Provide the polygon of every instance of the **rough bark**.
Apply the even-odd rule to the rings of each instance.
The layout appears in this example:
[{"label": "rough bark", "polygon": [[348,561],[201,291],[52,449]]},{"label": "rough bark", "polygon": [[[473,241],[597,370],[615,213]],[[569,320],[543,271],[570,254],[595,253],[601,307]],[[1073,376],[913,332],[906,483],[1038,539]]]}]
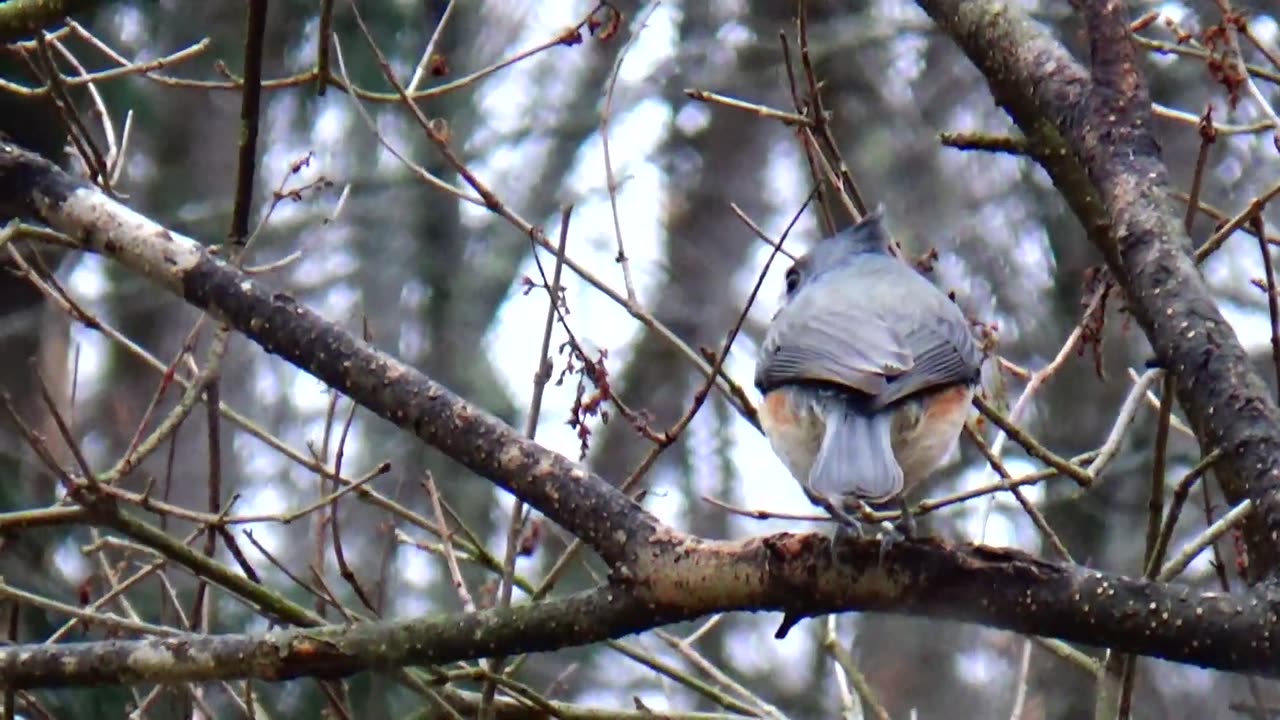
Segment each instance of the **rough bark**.
[{"label": "rough bark", "polygon": [[781,534],[734,543],[711,542],[685,537],[648,546],[665,565],[663,577],[651,576],[646,585],[612,585],[541,603],[463,615],[221,636],[181,635],[143,640],[18,646],[0,649],[0,682],[18,688],[156,682],[165,683],[248,677],[277,681],[301,676],[338,677],[369,669],[445,663],[496,655],[546,651],[618,637],[718,611],[782,611],[797,617],[856,609],[957,620],[1085,643],[1106,642],[1119,651],[1134,651],[1172,660],[1274,677],[1280,676],[1280,645],[1276,641],[1276,596],[1264,598],[1208,593],[1046,563],[1019,552],[927,541],[895,544],[880,561],[878,542],[868,541],[842,546],[840,562],[833,563],[830,541],[818,535]]}]

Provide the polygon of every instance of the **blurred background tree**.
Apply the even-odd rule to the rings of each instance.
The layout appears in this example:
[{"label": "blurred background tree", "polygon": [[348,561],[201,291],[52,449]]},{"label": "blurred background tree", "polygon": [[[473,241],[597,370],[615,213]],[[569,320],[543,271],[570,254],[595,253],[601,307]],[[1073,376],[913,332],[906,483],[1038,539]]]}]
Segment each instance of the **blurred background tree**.
[{"label": "blurred background tree", "polygon": [[[667,428],[686,411],[703,377],[674,343],[718,352],[771,251],[735,216],[731,203],[776,237],[810,192],[810,169],[794,128],[685,94],[692,87],[782,109],[793,101],[778,32],[797,42],[794,2],[556,3],[422,1],[360,4],[369,33],[401,83],[417,76],[417,89],[461,87],[424,96],[417,104],[505,205],[554,235],[563,205],[574,204],[567,254],[657,322],[650,327],[566,272],[567,320],[637,418],[587,416],[579,428],[568,423],[581,381],[569,373],[564,330],[553,333],[550,376],[537,438],[621,484],[653,447],[635,424]],[[375,343],[519,428],[528,416],[546,300],[528,239],[497,214],[426,185],[390,149],[447,185],[466,185],[397,99],[348,4],[281,0],[269,4],[262,62],[264,80],[250,264],[290,260],[270,273],[303,302],[366,333]],[[914,5],[889,0],[808,2],[808,41],[834,139],[868,202],[885,204],[895,234],[913,255],[937,250],[932,276],[997,332],[999,355],[1020,368],[1046,367],[1082,319],[1101,261],[1040,168],[1016,154],[966,152],[939,141],[940,132],[1009,133],[1010,125],[977,72]],[[510,499],[387,424],[361,413],[288,365],[233,337],[222,365],[221,400],[248,422],[222,422],[217,497],[211,499],[210,422],[198,411],[121,483],[178,507],[213,509],[235,500],[235,514],[279,514],[304,507],[334,490],[317,465],[358,476],[385,459],[393,469],[368,485],[405,513],[346,497],[294,522],[256,522],[253,541],[235,531],[250,565],[331,620],[341,619],[329,600],[392,616],[457,609],[463,601],[438,550],[406,516],[459,524],[501,562],[510,525]],[[97,2],[56,40],[91,73],[118,65],[85,39],[88,34],[138,63],[208,42],[198,54],[166,68],[95,83],[118,142],[130,128],[114,186],[138,210],[213,244],[227,239],[235,188],[247,3]],[[138,345],[131,349],[54,311],[30,282],[0,265],[0,384],[56,438],[28,359],[40,356],[43,379],[70,408],[76,438],[95,467],[108,467],[178,405],[182,392],[160,370],[206,362],[211,328],[193,334],[198,313],[96,257],[47,258],[48,270],[92,315]],[[922,620],[858,614],[837,621],[862,671],[892,717],[1007,717],[1025,680],[1022,719],[1082,717],[1093,712],[1094,679],[1014,634]],[[809,524],[741,518],[701,498],[778,511],[809,512],[803,497],[753,427],[717,393],[641,481],[646,505],[673,524],[706,537],[739,537]],[[1102,445],[1150,350],[1115,298],[1020,418],[1042,443],[1068,458]],[[819,619],[774,642],[774,618],[720,618],[691,645],[705,662],[791,718],[835,717],[840,698]],[[1103,570],[1136,573],[1148,484],[1117,479],[1151,475],[1157,413],[1144,407],[1101,483],[1085,494],[1062,482],[1027,488],[1074,559]],[[1246,128],[1264,116],[1253,102],[1234,103],[1200,58],[1170,54],[1181,32],[1197,38],[1224,19],[1216,3],[1131,3],[1134,14],[1160,13],[1140,34],[1163,46],[1147,63],[1155,100],[1167,109],[1158,128],[1166,160],[1182,188],[1190,185],[1202,139],[1193,123],[1209,106],[1223,128]],[[711,711],[718,703],[656,668],[659,661],[698,675],[688,651],[652,634],[614,645],[528,658],[515,677],[559,700]],[[79,527],[0,535],[0,575],[19,586],[74,605],[97,601],[150,561]],[[231,687],[57,691],[31,696],[52,717],[141,717],[236,716]],[[195,618],[197,583],[182,573],[148,573],[112,611],[220,633],[261,628],[263,622],[219,590]],[[362,674],[340,691],[306,680],[255,688],[256,699],[275,716],[312,717],[358,707],[354,717],[408,717],[418,701],[384,678]],[[1242,678],[1153,661],[1141,664],[1136,692],[1154,717],[1233,718],[1227,702],[1248,695]],[[1231,215],[1275,182],[1270,133],[1225,131],[1209,149],[1201,199]],[[1231,242],[1204,269],[1270,380],[1265,295],[1248,282],[1261,273],[1255,242]],[[931,532],[1046,552],[1042,539],[1018,505],[1002,495],[928,515]],[[27,98],[0,86],[0,132],[80,172],[85,164],[67,151],[67,119],[45,93]],[[49,504],[57,492],[4,425],[0,513]],[[755,343],[775,306],[785,262],[775,263],[724,370],[748,388]],[[44,59],[74,78],[69,58],[16,33],[0,58],[0,79],[38,89]],[[1270,66],[1264,93],[1275,97],[1277,21],[1273,5],[1237,3],[1262,51],[1248,44],[1248,59]],[[518,571],[537,577],[549,569],[570,539],[532,518]],[[926,492],[936,496],[991,481],[984,457],[970,443]],[[66,620],[55,613],[9,604],[16,640],[44,640]],[[1021,4],[1077,48],[1080,27],[1065,1]],[[483,563],[463,563],[460,578],[474,603],[493,604],[500,588]],[[556,39],[586,16],[594,19],[579,43],[556,43],[510,66],[470,77],[500,60]],[[99,149],[110,143],[85,86],[67,94]],[[1197,461],[1195,441],[1175,431],[1166,472],[1173,483]],[[993,366],[986,387],[996,404],[1012,404],[1024,380]],[[806,212],[789,241],[799,247],[823,233],[818,213]],[[336,80],[320,95],[311,73],[323,44]],[[161,521],[174,537],[188,537],[198,526],[169,513]],[[1005,463],[1019,474],[1039,466],[1010,444]],[[1192,234],[1201,243],[1218,224],[1201,215]],[[1194,577],[1207,588],[1220,582],[1206,561]],[[591,563],[573,568],[565,588],[585,583]],[[293,461],[261,439],[266,436],[293,448]],[[80,626],[69,637],[100,637],[103,629]],[[357,105],[342,78],[367,91]],[[624,665],[622,648],[647,660]],[[340,541],[350,580],[335,558]]]}]

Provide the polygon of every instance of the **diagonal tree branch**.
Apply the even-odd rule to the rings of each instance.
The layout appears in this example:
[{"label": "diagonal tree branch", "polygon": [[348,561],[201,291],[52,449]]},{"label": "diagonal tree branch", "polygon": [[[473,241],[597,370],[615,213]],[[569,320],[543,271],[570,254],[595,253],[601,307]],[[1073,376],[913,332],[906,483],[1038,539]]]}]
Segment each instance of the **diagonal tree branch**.
[{"label": "diagonal tree branch", "polygon": [[[917,2],[958,44],[989,81],[995,99],[1029,137],[1060,137],[1071,157],[1049,150],[1036,156],[1054,178],[1127,293],[1129,309],[1147,334],[1159,361],[1175,373],[1178,400],[1192,422],[1205,452],[1220,447],[1225,454],[1215,471],[1230,503],[1252,500],[1256,510],[1244,524],[1253,579],[1275,580],[1280,570],[1280,414],[1235,334],[1220,312],[1190,253],[1191,243],[1181,224],[1158,145],[1151,134],[1151,103],[1132,43],[1124,3],[1114,0],[1083,1],[1091,48],[1092,77],[1046,29],[1007,4],[988,0],[921,0]],[[1070,166],[1084,169],[1091,185],[1064,186],[1059,177],[1081,178]]]},{"label": "diagonal tree branch", "polygon": [[273,291],[210,254],[195,240],[170,231],[68,175],[38,156],[0,143],[0,211],[31,212],[52,227],[84,242],[85,249],[108,256],[215,315],[266,349],[305,370],[387,420],[408,431],[537,508],[597,551],[612,566],[621,566],[629,545],[645,542],[658,526],[657,521],[623,494],[563,456],[545,450],[499,420],[461,399],[448,389],[317,315],[286,294]]}]

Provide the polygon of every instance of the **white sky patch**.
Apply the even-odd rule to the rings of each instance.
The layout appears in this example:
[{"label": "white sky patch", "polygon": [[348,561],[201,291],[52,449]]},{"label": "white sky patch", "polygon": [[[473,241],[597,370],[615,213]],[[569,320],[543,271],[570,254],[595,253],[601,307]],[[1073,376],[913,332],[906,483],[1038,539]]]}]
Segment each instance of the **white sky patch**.
[{"label": "white sky patch", "polygon": [[78,585],[90,577],[93,572],[92,564],[72,539],[58,543],[54,551],[54,563],[68,583],[73,586]]},{"label": "white sky patch", "polygon": [[321,167],[332,168],[344,159],[345,139],[348,134],[356,130],[355,124],[359,122],[363,128],[363,121],[356,115],[350,98],[344,94],[336,93],[326,93],[326,100],[318,102],[315,117],[310,127],[310,144],[316,153]]},{"label": "white sky patch", "polygon": [[1263,268],[1259,267],[1259,252],[1256,239],[1242,231],[1236,231],[1220,249],[1203,264],[1202,269],[1211,286],[1220,287],[1236,286],[1240,297],[1256,300],[1256,304],[1250,308],[1235,300],[1223,300],[1219,302],[1219,309],[1232,326],[1247,350],[1257,352],[1269,346],[1271,329],[1269,316],[1266,309],[1264,292],[1248,284],[1246,278],[1261,278],[1264,274]]},{"label": "white sky patch", "polygon": [[955,665],[960,676],[971,684],[978,685],[1002,682],[1007,682],[1011,676],[1011,668],[1007,658],[986,645],[976,645],[971,649],[955,654]]},{"label": "white sky patch", "polygon": [[681,105],[674,120],[674,125],[679,132],[687,136],[693,135],[703,130],[709,125],[711,118],[711,112],[705,103],[688,102]]},{"label": "white sky patch", "polygon": [[663,3],[650,13],[651,3],[633,18],[645,20],[637,35],[629,34],[634,39],[624,58],[618,74],[618,84],[631,84],[648,82],[661,65],[671,57],[677,38],[680,14],[672,3]]},{"label": "white sky patch", "polygon": [[[245,483],[238,491],[241,497],[235,509],[241,514],[282,513],[300,508],[293,493],[289,493],[284,483]],[[278,524],[273,522],[249,523],[237,526],[235,532],[238,536],[247,531],[252,532],[255,539],[268,552],[277,558],[285,549],[281,544],[283,535]],[[258,556],[261,562],[268,562],[252,545],[245,543],[249,546],[244,550]]]},{"label": "white sky patch", "polygon": [[[967,537],[982,537],[984,542],[995,546],[1017,548],[1033,553],[1040,552],[1043,539],[1020,503],[1008,491],[1001,491],[968,506],[961,514],[966,521],[962,531]],[[1044,469],[1041,465],[1017,457],[1004,459],[1005,466],[1014,478]],[[961,487],[970,488],[997,479],[985,473],[971,470],[962,474]],[[1019,489],[1031,504],[1038,505],[1044,498],[1044,483],[1023,486]],[[973,511],[988,502],[992,503],[992,511],[985,523],[981,524],[981,514]],[[1070,482],[1056,477],[1045,482]]]},{"label": "white sky patch", "polygon": [[1274,52],[1278,37],[1280,34],[1280,26],[1278,26],[1275,17],[1268,15],[1251,15],[1248,20],[1249,31],[1262,42],[1271,46],[1269,49]]},{"label": "white sky patch", "polygon": [[758,39],[746,25],[734,19],[730,19],[717,29],[715,39],[721,46],[736,50],[750,44]]},{"label": "white sky patch", "polygon": [[690,502],[701,502],[697,497],[688,497],[684,491],[682,478],[672,477],[670,473],[656,472],[650,479],[651,490],[646,494],[643,504],[646,509],[661,521],[677,527],[685,523]]},{"label": "white sky patch", "polygon": [[[410,586],[420,588],[422,592],[403,592],[392,598],[397,616],[402,617],[422,615],[432,609],[427,590],[440,581],[445,570],[442,559],[422,549],[408,545],[399,545],[392,561],[392,574]],[[416,539],[434,543],[434,539],[425,539],[415,534]]]},{"label": "white sky patch", "polygon": [[[1012,512],[1022,514],[1023,510],[1005,491],[970,502],[965,511],[960,512],[959,535],[993,546],[1019,548],[1033,552],[1038,548],[1034,535],[1018,533],[1018,525]],[[963,478],[978,477],[977,481],[965,480],[976,485],[985,485],[999,478],[987,472],[974,470],[962,474]],[[988,515],[982,512],[989,503],[992,509]]]},{"label": "white sky patch", "polygon": [[810,659],[817,650],[813,632],[815,623],[825,623],[825,618],[820,617],[806,620],[797,625],[782,639],[775,639],[774,634],[782,617],[778,612],[759,616],[759,622],[735,624],[735,631],[726,637],[727,655],[733,658],[744,674],[772,675],[782,687],[799,687],[807,683],[812,666]]},{"label": "white sky patch", "polygon": [[77,297],[89,302],[96,302],[105,297],[108,286],[105,275],[108,261],[100,255],[84,253],[75,265],[68,281],[69,288],[76,293]]},{"label": "white sky patch", "polygon": [[1266,315],[1253,309],[1247,309],[1230,302],[1219,302],[1219,309],[1240,338],[1246,349],[1252,351],[1259,351],[1270,346],[1270,320]]},{"label": "white sky patch", "polygon": [[[291,468],[292,464],[277,452],[264,452],[264,447],[261,441],[244,433],[236,433],[233,447],[242,459],[244,471],[249,477],[272,478],[280,476]],[[275,501],[279,499],[273,497],[269,500]],[[247,494],[242,501],[248,498]]]},{"label": "white sky patch", "polygon": [[[109,346],[109,341],[100,333],[73,322],[71,326],[71,362],[76,363],[73,369],[79,378],[91,378],[100,377],[103,372]],[[92,382],[82,388],[77,382],[78,400],[85,399],[83,393],[98,390]]]},{"label": "white sky patch", "polygon": [[315,378],[305,373],[298,372],[294,375],[288,395],[297,412],[307,415],[312,415],[323,412],[330,402],[332,392],[326,385]]}]

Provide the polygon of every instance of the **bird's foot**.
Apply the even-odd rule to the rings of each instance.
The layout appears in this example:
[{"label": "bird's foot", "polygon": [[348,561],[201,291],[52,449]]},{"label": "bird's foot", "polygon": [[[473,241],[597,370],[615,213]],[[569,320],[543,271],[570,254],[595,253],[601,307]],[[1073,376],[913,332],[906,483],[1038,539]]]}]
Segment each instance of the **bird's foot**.
[{"label": "bird's foot", "polygon": [[815,491],[806,488],[806,493],[812,503],[826,511],[838,524],[838,529],[842,527],[852,529],[860,535],[860,521],[851,515],[841,503]]},{"label": "bird's foot", "polygon": [[896,541],[911,541],[918,537],[915,519],[905,499],[900,496],[897,501],[901,515],[898,520],[887,527],[887,531],[880,535],[879,562],[883,565],[885,557]]},{"label": "bird's foot", "polygon": [[814,505],[823,509],[836,522],[830,545],[832,559],[835,563],[840,563],[839,552],[842,547],[864,537],[863,523],[854,515],[858,513],[859,507],[848,505],[849,499],[833,500],[824,494],[813,491],[806,487],[806,494]]},{"label": "bird's foot", "polygon": [[900,517],[896,522],[878,521],[875,512],[863,501],[850,497],[845,497],[836,502],[821,493],[810,491],[806,487],[806,493],[815,505],[824,509],[836,523],[831,542],[832,559],[838,563],[841,547],[854,541],[867,538],[866,525],[879,525],[879,531],[875,536],[880,540],[879,559],[882,565],[886,555],[896,542],[914,539],[917,535],[916,523],[905,500],[900,497],[896,500],[900,510]]},{"label": "bird's foot", "polygon": [[897,502],[899,506],[900,514],[898,521],[893,524],[894,529],[898,531],[906,539],[913,539],[917,537],[917,527],[914,516],[908,504],[904,498],[899,497]]},{"label": "bird's foot", "polygon": [[878,564],[884,565],[885,558],[896,542],[910,540],[911,536],[905,533],[895,525],[890,525],[883,530],[878,536],[880,541],[878,555]]}]

